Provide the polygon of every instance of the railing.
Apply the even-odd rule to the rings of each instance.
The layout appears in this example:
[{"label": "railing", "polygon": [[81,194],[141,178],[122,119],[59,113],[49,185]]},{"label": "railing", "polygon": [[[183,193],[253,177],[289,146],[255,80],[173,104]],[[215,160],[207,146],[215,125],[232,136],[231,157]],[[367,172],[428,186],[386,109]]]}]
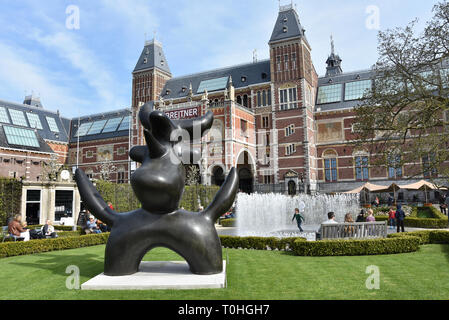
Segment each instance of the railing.
[{"label": "railing", "polygon": [[387,236],[387,220],[382,222],[370,222],[350,223],[328,224],[321,224],[321,239],[356,238],[354,239],[371,238],[383,238]]}]

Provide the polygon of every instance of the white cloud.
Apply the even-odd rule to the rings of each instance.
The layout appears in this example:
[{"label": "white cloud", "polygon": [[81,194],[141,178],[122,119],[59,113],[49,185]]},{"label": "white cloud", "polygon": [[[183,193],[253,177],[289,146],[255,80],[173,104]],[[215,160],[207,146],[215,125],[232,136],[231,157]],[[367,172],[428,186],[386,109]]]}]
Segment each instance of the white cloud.
[{"label": "white cloud", "polygon": [[[61,109],[61,106],[69,106],[75,109],[82,106],[86,106],[88,102],[79,98],[72,92],[65,87],[60,85],[60,79],[61,75],[50,71],[40,67],[33,61],[36,54],[25,51],[19,48],[13,47],[0,43],[0,51],[1,55],[0,62],[0,88],[1,98],[21,103],[14,97],[19,97],[24,98],[25,93],[29,94],[32,91],[41,96],[44,106],[48,109],[52,110]],[[63,113],[64,117],[69,115]]]}]

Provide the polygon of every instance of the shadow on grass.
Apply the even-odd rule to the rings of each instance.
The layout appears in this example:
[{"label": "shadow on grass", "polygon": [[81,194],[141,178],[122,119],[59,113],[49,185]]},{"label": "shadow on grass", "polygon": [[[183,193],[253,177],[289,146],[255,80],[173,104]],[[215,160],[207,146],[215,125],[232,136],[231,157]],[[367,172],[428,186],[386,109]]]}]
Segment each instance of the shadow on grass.
[{"label": "shadow on grass", "polygon": [[25,262],[13,262],[10,263],[22,267],[28,267],[30,268],[46,270],[56,275],[62,275],[66,276],[66,268],[72,265],[77,266],[81,271],[84,276],[92,277],[97,275],[103,271],[104,265],[103,257],[95,254],[72,254],[68,253],[63,255],[58,255],[46,253],[36,255],[37,260],[31,263]]}]

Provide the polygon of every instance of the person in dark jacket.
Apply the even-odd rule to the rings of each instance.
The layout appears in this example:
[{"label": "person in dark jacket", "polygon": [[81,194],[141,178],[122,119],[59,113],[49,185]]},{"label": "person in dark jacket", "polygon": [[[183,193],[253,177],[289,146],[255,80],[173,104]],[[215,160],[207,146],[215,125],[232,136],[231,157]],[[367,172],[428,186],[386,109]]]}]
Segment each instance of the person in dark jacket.
[{"label": "person in dark jacket", "polygon": [[365,213],[363,209],[362,209],[356,219],[356,222],[365,222],[365,216],[364,218]]},{"label": "person in dark jacket", "polygon": [[292,221],[296,218],[298,229],[299,227],[300,232],[303,232],[303,230],[301,226],[301,223],[305,220],[303,216],[300,213],[298,207],[297,209],[296,207],[295,212],[293,216]]},{"label": "person in dark jacket", "polygon": [[397,232],[400,232],[400,227],[403,233],[404,231],[405,233],[404,226],[405,213],[402,209],[402,207],[400,203],[399,205],[398,203],[397,208],[395,215],[396,220]]}]

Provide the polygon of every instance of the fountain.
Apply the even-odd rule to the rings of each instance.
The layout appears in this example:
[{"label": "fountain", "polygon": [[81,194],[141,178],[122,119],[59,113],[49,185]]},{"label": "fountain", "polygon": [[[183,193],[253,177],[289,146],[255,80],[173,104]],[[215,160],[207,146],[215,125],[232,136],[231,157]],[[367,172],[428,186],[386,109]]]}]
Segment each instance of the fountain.
[{"label": "fountain", "polygon": [[[348,194],[326,195],[327,194],[314,195],[301,194],[293,197],[280,194],[251,194],[239,193],[237,199],[236,207],[237,223],[237,236],[290,237],[294,237],[299,236],[304,237],[308,240],[315,240],[316,232],[323,221],[327,220],[327,213],[333,211],[336,215],[335,221],[343,223],[345,214],[349,212],[355,217],[358,213],[360,208],[358,195]],[[299,201],[305,202],[305,210],[303,214],[305,218],[303,225],[304,232],[300,232],[297,227],[296,221],[291,222],[295,208],[299,207]]]}]

